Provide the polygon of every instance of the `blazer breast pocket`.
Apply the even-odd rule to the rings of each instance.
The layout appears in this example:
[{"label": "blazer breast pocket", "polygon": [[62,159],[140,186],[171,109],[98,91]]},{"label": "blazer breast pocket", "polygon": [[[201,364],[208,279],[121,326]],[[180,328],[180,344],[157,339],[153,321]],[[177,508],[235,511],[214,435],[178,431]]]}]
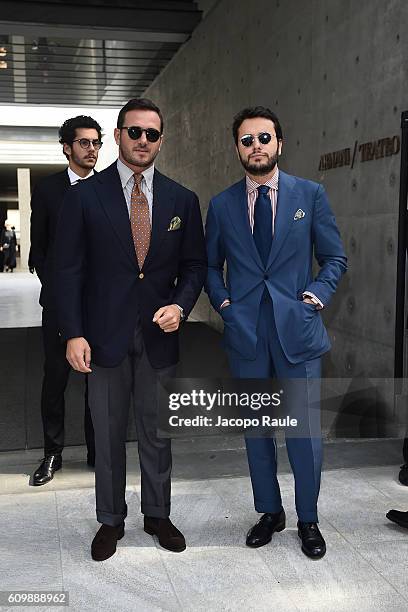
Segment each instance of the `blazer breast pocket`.
[{"label": "blazer breast pocket", "polygon": [[163,249],[169,253],[173,254],[179,250],[182,241],[182,237],[183,233],[181,229],[166,231],[163,239],[161,244]]},{"label": "blazer breast pocket", "polygon": [[165,235],[164,239],[166,243],[171,244],[177,244],[181,239],[183,233],[180,227],[179,229],[169,230],[165,233]]}]

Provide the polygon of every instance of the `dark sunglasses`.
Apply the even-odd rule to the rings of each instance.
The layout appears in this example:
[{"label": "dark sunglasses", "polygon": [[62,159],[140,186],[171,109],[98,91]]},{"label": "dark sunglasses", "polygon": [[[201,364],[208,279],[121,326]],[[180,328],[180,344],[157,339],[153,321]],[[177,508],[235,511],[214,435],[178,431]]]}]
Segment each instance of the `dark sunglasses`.
[{"label": "dark sunglasses", "polygon": [[92,140],[84,138],[80,138],[82,139],[76,139],[71,142],[79,142],[80,146],[84,149],[88,149],[92,143],[95,150],[99,150],[103,144],[101,140],[97,139]]},{"label": "dark sunglasses", "polygon": [[133,140],[137,140],[142,137],[143,131],[146,135],[146,139],[150,142],[153,143],[158,141],[161,135],[160,131],[153,128],[149,128],[145,129],[138,126],[132,126],[128,127],[123,127],[119,129],[126,129],[130,138]]},{"label": "dark sunglasses", "polygon": [[260,144],[264,145],[268,144],[274,136],[267,132],[262,132],[255,136],[251,134],[247,134],[241,137],[240,141],[243,146],[248,147],[252,146],[255,140],[255,138],[258,138]]}]

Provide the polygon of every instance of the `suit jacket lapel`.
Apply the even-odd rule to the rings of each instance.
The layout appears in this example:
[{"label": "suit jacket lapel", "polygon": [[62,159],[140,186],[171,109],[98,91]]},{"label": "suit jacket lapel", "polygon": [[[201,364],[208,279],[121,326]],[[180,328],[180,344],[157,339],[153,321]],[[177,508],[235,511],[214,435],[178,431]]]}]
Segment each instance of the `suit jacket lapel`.
[{"label": "suit jacket lapel", "polygon": [[231,188],[231,197],[228,197],[227,204],[227,209],[231,222],[238,234],[242,243],[248,252],[255,260],[258,266],[264,268],[253,239],[253,237],[249,220],[248,207],[248,201],[246,187],[246,181],[245,178]]},{"label": "suit jacket lapel", "polygon": [[67,169],[60,173],[59,187],[62,195],[61,202],[63,198],[63,195],[65,195],[65,193],[69,188],[71,186],[69,178]]},{"label": "suit jacket lapel", "polygon": [[131,230],[128,210],[116,164],[115,162],[105,170],[95,176],[94,186],[100,201],[118,237],[122,247],[135,266],[138,266]]},{"label": "suit jacket lapel", "polygon": [[169,187],[169,183],[161,173],[155,169],[153,179],[153,196],[152,219],[152,231],[149,249],[143,267],[145,268],[155,256],[159,248],[161,242],[165,236],[169,226],[170,221],[174,215],[175,204],[173,191]]},{"label": "suit jacket lapel", "polygon": [[298,193],[295,188],[296,182],[292,176],[280,171],[279,176],[278,194],[277,207],[274,230],[274,236],[271,249],[268,260],[267,268],[270,267],[281,249],[294,221],[294,216],[298,206]]}]

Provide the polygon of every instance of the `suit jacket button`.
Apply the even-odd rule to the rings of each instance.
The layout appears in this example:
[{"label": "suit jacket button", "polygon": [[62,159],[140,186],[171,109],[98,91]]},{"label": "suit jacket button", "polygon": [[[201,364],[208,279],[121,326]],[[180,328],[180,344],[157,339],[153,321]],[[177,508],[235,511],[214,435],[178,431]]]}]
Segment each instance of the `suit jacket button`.
[{"label": "suit jacket button", "polygon": [[139,279],[143,279],[144,277],[144,273],[141,272],[139,275]]},{"label": "suit jacket button", "polygon": [[265,274],[264,275],[264,279],[267,280],[269,279],[269,275]]}]

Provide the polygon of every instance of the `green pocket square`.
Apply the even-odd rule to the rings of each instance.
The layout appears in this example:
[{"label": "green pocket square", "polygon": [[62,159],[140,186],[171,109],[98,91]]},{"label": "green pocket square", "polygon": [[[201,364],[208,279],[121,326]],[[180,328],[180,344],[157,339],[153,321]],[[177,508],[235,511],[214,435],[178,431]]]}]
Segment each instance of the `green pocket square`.
[{"label": "green pocket square", "polygon": [[174,231],[180,229],[181,225],[181,219],[177,216],[171,219],[170,225],[167,231]]}]

